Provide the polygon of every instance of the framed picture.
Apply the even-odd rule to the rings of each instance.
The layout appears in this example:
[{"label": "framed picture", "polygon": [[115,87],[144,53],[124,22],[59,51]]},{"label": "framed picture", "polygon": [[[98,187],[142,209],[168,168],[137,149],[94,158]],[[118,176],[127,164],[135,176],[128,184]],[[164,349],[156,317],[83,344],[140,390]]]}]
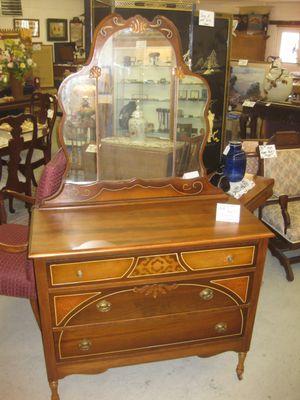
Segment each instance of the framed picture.
[{"label": "framed picture", "polygon": [[80,22],[80,19],[75,17],[75,18],[72,19],[69,24],[70,32],[70,42],[71,42],[75,43],[78,48],[82,48],[83,46],[83,24],[81,20]]},{"label": "framed picture", "polygon": [[15,30],[21,29],[28,29],[31,31],[32,37],[39,37],[40,35],[40,23],[38,19],[13,19],[13,26]]},{"label": "framed picture", "polygon": [[250,62],[245,66],[238,65],[238,60],[232,60],[230,64],[231,68],[231,72],[229,90],[229,103],[233,109],[242,104],[246,100],[254,101],[261,100],[264,96],[264,83],[265,77],[269,70],[270,64],[265,62]]},{"label": "framed picture", "polygon": [[68,28],[67,19],[47,19],[47,40],[50,41],[67,41],[68,39]]}]

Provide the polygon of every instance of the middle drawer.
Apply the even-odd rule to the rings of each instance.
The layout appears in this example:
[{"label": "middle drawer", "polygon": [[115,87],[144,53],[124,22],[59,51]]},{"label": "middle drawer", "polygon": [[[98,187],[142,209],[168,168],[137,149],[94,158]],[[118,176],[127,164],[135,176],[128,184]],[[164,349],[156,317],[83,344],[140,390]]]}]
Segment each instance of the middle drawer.
[{"label": "middle drawer", "polygon": [[239,305],[246,302],[250,279],[250,275],[216,280],[174,283],[145,285],[121,289],[107,289],[102,292],[87,292],[68,295],[51,295],[52,311],[54,326],[73,326],[127,320],[172,314]]}]

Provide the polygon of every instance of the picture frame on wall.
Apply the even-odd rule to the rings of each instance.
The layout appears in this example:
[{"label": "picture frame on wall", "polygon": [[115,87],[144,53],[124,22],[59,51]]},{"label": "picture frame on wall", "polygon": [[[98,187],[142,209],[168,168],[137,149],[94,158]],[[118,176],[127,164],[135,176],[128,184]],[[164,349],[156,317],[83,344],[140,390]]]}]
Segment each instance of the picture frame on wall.
[{"label": "picture frame on wall", "polygon": [[75,43],[77,48],[82,48],[83,46],[83,24],[81,20],[77,17],[75,17],[70,21],[69,25],[70,33],[70,42],[71,42]]},{"label": "picture frame on wall", "polygon": [[50,41],[67,41],[68,39],[68,28],[67,19],[47,19],[47,40]]},{"label": "picture frame on wall", "polygon": [[14,18],[13,21],[13,26],[14,30],[25,29],[29,29],[31,32],[31,36],[34,37],[39,37],[40,35],[40,23],[39,19],[22,19]]},{"label": "picture frame on wall", "polygon": [[266,62],[250,62],[246,65],[239,65],[238,60],[231,60],[230,64],[231,70],[230,82],[229,89],[229,104],[234,110],[238,105],[242,105],[245,100],[255,101],[264,99],[264,85],[265,77],[269,70],[270,64]]}]

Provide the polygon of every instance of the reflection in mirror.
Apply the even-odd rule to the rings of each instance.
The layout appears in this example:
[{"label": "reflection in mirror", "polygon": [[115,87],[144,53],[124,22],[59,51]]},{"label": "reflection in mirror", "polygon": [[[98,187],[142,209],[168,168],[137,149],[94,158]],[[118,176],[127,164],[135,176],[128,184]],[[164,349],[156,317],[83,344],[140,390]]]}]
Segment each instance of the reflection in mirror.
[{"label": "reflection in mirror", "polygon": [[203,81],[199,78],[195,76],[185,76],[179,80],[178,89],[177,131],[177,139],[176,150],[177,154],[176,159],[176,175],[180,177],[186,172],[199,171],[201,176],[203,174],[203,167],[200,162],[200,153],[205,143],[204,142],[206,138],[206,121],[204,117],[204,112],[208,97],[208,90]]},{"label": "reflection in mirror", "polygon": [[61,131],[70,159],[70,165],[67,181],[72,182],[115,181],[134,179],[161,179],[180,176],[189,171],[199,170],[202,177],[205,168],[199,162],[199,157],[203,147],[206,130],[204,111],[208,96],[207,86],[200,77],[189,75],[179,74],[175,51],[169,40],[158,29],[152,29],[149,24],[144,31],[136,32],[129,28],[123,28],[111,34],[104,42],[103,46],[96,46],[90,63],[73,76],[69,76],[63,83],[59,93],[64,112],[64,118]]}]

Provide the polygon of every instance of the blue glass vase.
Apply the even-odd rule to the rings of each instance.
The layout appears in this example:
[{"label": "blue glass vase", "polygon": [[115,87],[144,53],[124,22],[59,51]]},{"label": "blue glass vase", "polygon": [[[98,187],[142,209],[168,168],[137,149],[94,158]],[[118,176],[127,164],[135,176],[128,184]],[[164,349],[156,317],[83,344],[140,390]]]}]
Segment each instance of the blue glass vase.
[{"label": "blue glass vase", "polygon": [[245,174],[246,166],[246,155],[242,147],[242,142],[232,141],[228,143],[230,147],[226,156],[224,173],[227,177],[230,182],[238,182],[242,180]]}]

